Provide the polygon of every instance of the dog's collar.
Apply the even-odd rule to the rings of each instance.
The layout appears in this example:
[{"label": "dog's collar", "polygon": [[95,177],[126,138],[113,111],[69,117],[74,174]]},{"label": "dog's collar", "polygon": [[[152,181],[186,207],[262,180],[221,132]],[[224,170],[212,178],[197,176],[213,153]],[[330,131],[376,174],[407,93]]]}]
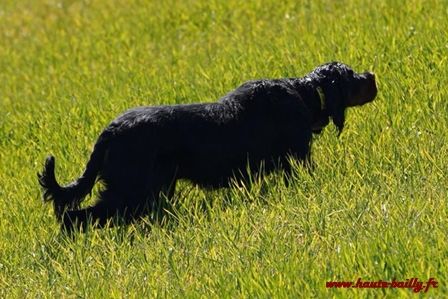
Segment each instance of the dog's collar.
[{"label": "dog's collar", "polygon": [[319,85],[316,89],[317,92],[319,96],[320,103],[320,107],[321,111],[325,109],[326,107],[325,95],[323,90]]}]

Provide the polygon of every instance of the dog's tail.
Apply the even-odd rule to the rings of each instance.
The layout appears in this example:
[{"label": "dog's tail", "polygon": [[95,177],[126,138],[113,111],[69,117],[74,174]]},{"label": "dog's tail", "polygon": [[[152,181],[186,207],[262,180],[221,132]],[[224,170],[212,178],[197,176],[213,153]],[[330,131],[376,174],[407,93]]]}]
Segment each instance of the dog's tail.
[{"label": "dog's tail", "polygon": [[53,201],[54,211],[57,218],[61,220],[62,216],[66,209],[73,209],[78,207],[85,197],[86,195],[90,193],[96,181],[97,176],[102,166],[108,143],[108,134],[105,130],[100,136],[96,144],[84,171],[84,172],[78,179],[63,187],[58,184],[55,177],[55,158],[52,156],[47,157],[43,171],[38,176],[39,183],[43,188],[43,197],[44,201]]}]

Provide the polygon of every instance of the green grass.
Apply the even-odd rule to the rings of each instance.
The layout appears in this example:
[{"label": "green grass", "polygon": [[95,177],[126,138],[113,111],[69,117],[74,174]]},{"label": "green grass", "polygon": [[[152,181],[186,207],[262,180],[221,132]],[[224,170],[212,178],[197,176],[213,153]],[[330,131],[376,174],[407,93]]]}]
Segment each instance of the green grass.
[{"label": "green grass", "polygon": [[[326,289],[325,281],[384,280],[418,278],[424,281],[433,276],[440,286],[420,296],[430,298],[448,296],[447,187],[448,144],[448,1],[204,1],[105,1],[1,0],[0,9],[0,298],[89,297],[139,298],[150,297],[322,297],[416,297],[409,289]],[[98,134],[118,114],[132,106],[213,101],[246,80],[267,77],[303,76],[317,65],[330,60],[341,60],[359,71],[373,70],[378,76],[379,94],[375,103],[348,112],[346,129],[339,139],[332,124],[314,141],[313,152],[317,167],[312,177],[299,167],[295,183],[287,189],[276,174],[266,178],[265,189],[257,183],[251,192],[237,189],[205,193],[184,182],[180,188],[176,216],[162,226],[141,223],[127,227],[91,231],[72,240],[60,235],[50,205],[43,205],[36,177],[47,154],[55,154],[57,161],[57,177],[62,182],[69,182],[80,174]]]}]

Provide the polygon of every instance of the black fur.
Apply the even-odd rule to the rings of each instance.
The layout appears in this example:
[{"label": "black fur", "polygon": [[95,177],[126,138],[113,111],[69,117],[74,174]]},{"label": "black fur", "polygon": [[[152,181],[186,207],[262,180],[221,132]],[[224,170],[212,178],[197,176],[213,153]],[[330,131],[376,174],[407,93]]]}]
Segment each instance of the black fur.
[{"label": "black fur", "polygon": [[[162,195],[169,198],[173,195],[177,179],[185,179],[205,188],[228,187],[230,179],[247,180],[249,168],[251,174],[268,173],[274,170],[284,170],[288,177],[290,170],[289,156],[303,163],[309,163],[312,133],[320,133],[331,118],[341,133],[344,126],[344,112],[347,107],[362,105],[373,100],[377,92],[374,75],[369,72],[358,74],[342,63],[332,62],[320,66],[303,78],[269,79],[246,82],[214,103],[144,107],[131,109],[114,120],[100,135],[82,176],[67,186],[61,187],[56,181],[54,171],[54,157],[47,158],[43,172],[39,175],[39,183],[43,187],[45,200],[53,201],[55,214],[66,229],[85,226],[89,219],[99,226],[105,225],[108,219],[117,216],[127,222],[149,213]],[[79,204],[91,190],[98,178],[105,184],[96,205],[79,210]]]}]

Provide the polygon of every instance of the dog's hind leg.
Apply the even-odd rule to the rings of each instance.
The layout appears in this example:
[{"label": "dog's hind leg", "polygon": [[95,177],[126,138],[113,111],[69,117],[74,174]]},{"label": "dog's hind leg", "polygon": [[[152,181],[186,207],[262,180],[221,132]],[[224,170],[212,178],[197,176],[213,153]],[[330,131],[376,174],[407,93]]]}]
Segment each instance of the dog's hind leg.
[{"label": "dog's hind leg", "polygon": [[160,191],[160,195],[164,197],[168,200],[171,201],[174,195],[176,186],[177,178],[177,168],[174,169],[176,170],[171,170],[174,168],[170,168],[164,173],[159,178],[159,185],[161,186]]},{"label": "dog's hind leg", "polygon": [[69,232],[81,229],[85,231],[90,223],[95,227],[104,227],[107,225],[111,225],[115,224],[112,220],[114,219],[119,221],[128,222],[131,217],[132,211],[124,203],[124,198],[120,197],[120,193],[113,190],[107,189],[101,192],[99,201],[92,206],[77,210],[69,210],[64,213],[62,219],[62,229]]},{"label": "dog's hind leg", "polygon": [[156,222],[160,222],[164,217],[168,213],[172,213],[173,198],[174,196],[177,180],[177,167],[173,163],[169,163],[165,162],[159,162],[154,169],[155,170],[152,175],[149,179],[151,188],[147,188],[146,195],[148,202],[151,206],[151,209]]},{"label": "dog's hind leg", "polygon": [[155,220],[159,222],[162,220],[167,210],[171,210],[168,201],[174,196],[175,185],[176,181],[171,178],[170,184],[148,184],[146,187],[147,193],[133,194],[125,193],[115,189],[107,189],[101,192],[99,201],[93,206],[78,210],[69,210],[64,213],[62,221],[62,230],[69,232],[76,230],[86,230],[90,224],[95,228],[99,228],[116,225],[127,224],[139,218],[150,214],[152,210],[155,214]]},{"label": "dog's hind leg", "polygon": [[83,174],[77,179],[71,183],[65,186],[61,186],[56,180],[55,175],[55,159],[53,156],[49,156],[46,160],[43,172],[38,174],[38,181],[43,189],[43,197],[45,201],[52,201],[56,217],[61,220],[63,214],[66,209],[74,208],[78,206],[92,189],[96,181],[96,179],[103,165],[104,158],[111,138],[111,135],[109,131],[104,131],[98,139]]},{"label": "dog's hind leg", "polygon": [[[107,173],[103,174],[103,179],[106,189],[100,193],[98,202],[93,206],[78,210],[69,210],[64,213],[62,221],[63,229],[69,231],[77,229],[86,229],[90,222],[95,227],[101,227],[119,224],[124,224],[129,223],[136,219],[149,215],[153,212],[157,220],[162,219],[159,215],[164,215],[165,211],[169,209],[168,201],[170,201],[174,194],[176,182],[176,168],[166,163],[151,167],[150,163],[134,164],[136,163],[117,164],[113,163],[109,163]],[[119,168],[123,169],[127,166],[126,172],[118,171]]]}]

